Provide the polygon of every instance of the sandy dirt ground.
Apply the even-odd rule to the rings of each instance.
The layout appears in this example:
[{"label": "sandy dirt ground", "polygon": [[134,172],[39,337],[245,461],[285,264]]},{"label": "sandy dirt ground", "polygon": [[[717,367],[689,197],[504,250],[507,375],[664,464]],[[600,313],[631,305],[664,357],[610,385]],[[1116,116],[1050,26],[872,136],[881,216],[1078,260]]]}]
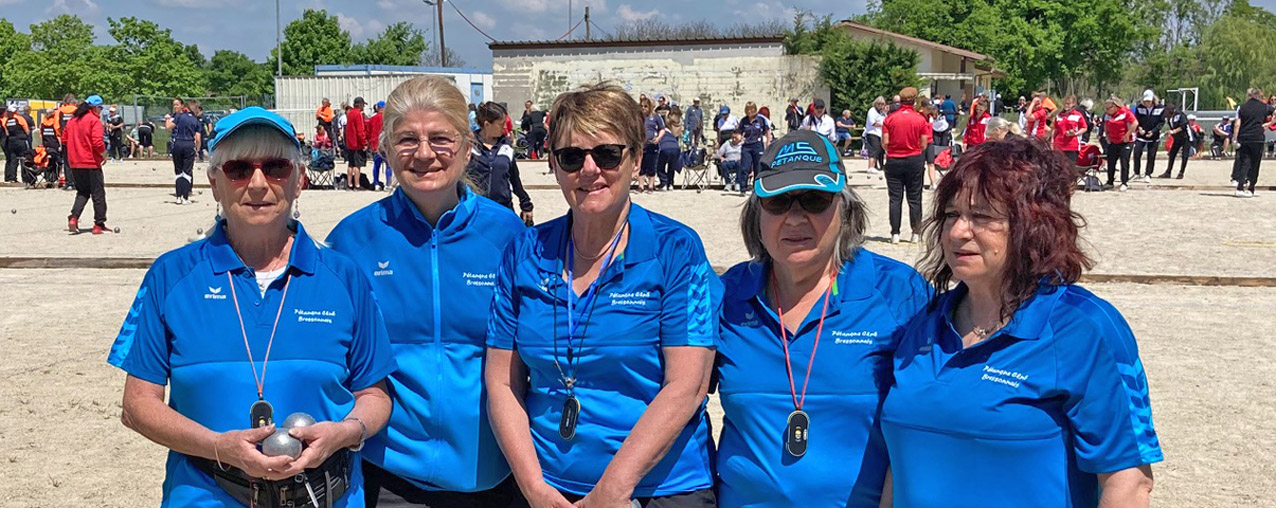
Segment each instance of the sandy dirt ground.
[{"label": "sandy dirt ground", "polygon": [[[0,507],[151,506],[158,505],[165,450],[121,426],[119,419],[123,373],[105,363],[106,354],[145,271],[139,270],[7,270],[0,270],[0,300],[7,308],[0,316],[0,376],[9,381],[0,387],[0,486]],[[1276,289],[1094,283],[1089,287],[1121,309],[1139,338],[1142,358],[1149,377],[1156,426],[1168,460],[1156,466],[1155,507],[1270,507],[1276,494],[1276,410],[1276,335]],[[1276,193],[1242,201],[1215,190],[1170,190],[1139,184],[1127,193],[1078,194],[1074,206],[1090,220],[1085,233],[1100,273],[1256,276],[1276,278]],[[162,188],[115,188],[108,191],[110,223],[123,232],[97,237],[63,232],[70,193],[0,188],[0,256],[152,257],[187,242],[211,222],[213,211],[207,189],[193,205],[175,206],[170,190]],[[634,201],[691,225],[702,236],[712,264],[725,267],[746,259],[736,223],[742,198],[715,191],[636,195]],[[322,237],[347,213],[385,194],[307,190],[302,199],[303,221],[312,234]],[[858,172],[853,179],[872,210],[869,249],[912,263],[920,252],[918,245],[889,245],[884,183]],[[171,184],[171,167],[158,162],[107,166],[122,182]],[[1226,185],[1228,166],[1223,162],[1192,162],[1186,185]],[[555,217],[566,210],[556,189],[532,192],[540,221]],[[540,165],[529,164],[523,169],[529,184],[553,184]],[[716,401],[710,406],[715,418],[721,416]]]}]

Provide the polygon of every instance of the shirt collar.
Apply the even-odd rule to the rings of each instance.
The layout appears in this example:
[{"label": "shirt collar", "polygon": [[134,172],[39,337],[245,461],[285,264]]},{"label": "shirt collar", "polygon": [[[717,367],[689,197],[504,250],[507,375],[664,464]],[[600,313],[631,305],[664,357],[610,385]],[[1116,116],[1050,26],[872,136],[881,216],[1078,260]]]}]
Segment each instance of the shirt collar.
[{"label": "shirt collar", "polygon": [[[1034,295],[1020,305],[1009,321],[999,332],[1021,340],[1036,340],[1040,338],[1055,307],[1065,290],[1064,286],[1041,282]],[[959,283],[955,288],[944,295],[940,306],[942,318],[951,324],[953,311],[957,302],[969,291],[965,283]]]},{"label": "shirt collar", "polygon": [[459,201],[456,206],[444,213],[438,220],[436,225],[432,226],[408,196],[402,188],[396,189],[388,201],[388,205],[383,211],[383,217],[387,222],[414,221],[427,230],[433,232],[437,230],[438,234],[446,235],[458,231],[471,221],[476,214],[478,196],[464,184],[458,184]]},{"label": "shirt collar", "polygon": [[[656,253],[656,240],[651,213],[631,201],[627,219],[629,231],[628,242],[623,253],[623,266],[631,266],[654,258]],[[559,273],[563,267],[567,236],[570,232],[572,211],[567,216],[547,224],[538,233],[540,242],[537,262],[541,270],[547,273]]]},{"label": "shirt collar", "polygon": [[[213,271],[217,274],[226,272],[246,270],[246,266],[230,244],[225,230],[227,221],[221,220],[215,226],[212,234],[206,241],[206,247]],[[314,274],[318,256],[318,247],[305,230],[300,222],[292,221],[289,227],[295,234],[289,257],[288,266],[307,274]]]},{"label": "shirt collar", "polygon": [[[855,251],[851,259],[844,263],[839,271],[834,295],[844,302],[868,299],[873,295],[878,274],[871,253],[861,248]],[[741,300],[756,298],[764,299],[764,294],[770,274],[770,262],[764,263],[749,262],[746,266],[745,271],[740,278],[739,290],[728,296]]]}]

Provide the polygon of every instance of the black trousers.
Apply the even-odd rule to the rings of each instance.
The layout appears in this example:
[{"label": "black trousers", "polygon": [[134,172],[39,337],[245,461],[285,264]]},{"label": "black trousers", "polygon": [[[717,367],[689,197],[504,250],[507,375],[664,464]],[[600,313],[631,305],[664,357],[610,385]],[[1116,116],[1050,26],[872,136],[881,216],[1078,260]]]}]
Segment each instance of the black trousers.
[{"label": "black trousers", "polygon": [[1134,176],[1140,176],[1141,157],[1144,152],[1147,152],[1148,156],[1144,173],[1150,177],[1154,171],[1155,159],[1159,144],[1159,140],[1155,141],[1148,141],[1136,139],[1134,143],[1133,165],[1134,171]]},{"label": "black trousers", "polygon": [[94,211],[94,224],[103,225],[106,221],[107,203],[106,203],[103,172],[97,168],[73,168],[70,173],[75,184],[76,196],[69,218],[74,218],[78,220],[90,198],[92,199]]},{"label": "black trousers", "polygon": [[656,172],[662,187],[673,188],[676,174],[681,171],[681,152],[676,148],[668,148],[659,150],[657,162]]},{"label": "black trousers", "polygon": [[25,156],[28,151],[28,146],[26,138],[10,137],[6,137],[4,144],[5,163],[4,178],[4,182],[14,182],[18,180],[18,176],[20,163],[18,159]]},{"label": "black trousers", "polygon": [[884,169],[888,187],[889,203],[889,216],[892,235],[899,234],[901,229],[902,210],[903,200],[908,197],[910,227],[913,233],[921,234],[922,204],[922,196],[925,168],[925,162],[924,155],[920,155],[904,158],[887,158]]},{"label": "black trousers", "polygon": [[736,182],[740,191],[745,192],[751,182],[750,178],[756,176],[761,166],[761,158],[764,151],[761,141],[755,143],[742,145],[740,165],[737,170]]},{"label": "black trousers", "polygon": [[[716,495],[712,487],[700,490],[657,497],[635,498],[641,508],[717,508],[717,502]],[[584,496],[563,492],[564,497],[570,502],[574,503],[584,498]]]},{"label": "black trousers", "polygon": [[1237,182],[1237,190],[1245,190],[1247,182],[1249,192],[1254,190],[1259,173],[1259,169],[1263,153],[1263,142],[1239,142],[1235,152],[1235,158],[1232,179]]},{"label": "black trousers", "polygon": [[1108,172],[1107,185],[1114,185],[1114,177],[1118,161],[1120,162],[1121,168],[1121,184],[1127,184],[1129,180],[1130,157],[1131,143],[1108,143],[1105,154],[1107,161]]},{"label": "black trousers", "polygon": [[868,149],[868,157],[877,161],[877,169],[881,170],[885,164],[885,152],[882,146],[881,137],[875,134],[869,134],[863,137]]},{"label": "black trousers", "polygon": [[1187,138],[1180,139],[1175,138],[1169,153],[1167,164],[1166,175],[1171,173],[1174,165],[1174,161],[1177,156],[1181,158],[1181,162],[1179,174],[1181,177],[1185,172],[1186,167],[1191,151],[1192,145]]},{"label": "black trousers", "polygon": [[122,133],[115,131],[110,134],[109,139],[110,143],[109,148],[110,156],[115,159],[124,159],[125,145]]},{"label": "black trousers", "polygon": [[174,166],[175,178],[175,195],[179,198],[189,199],[193,185],[193,170],[196,152],[193,141],[180,141],[173,144],[171,154]]},{"label": "black trousers", "polygon": [[408,507],[429,508],[525,508],[529,505],[522,495],[512,475],[492,489],[475,492],[432,491],[421,489],[414,484],[365,460],[362,465],[364,480],[364,495],[367,508],[404,508]]},{"label": "black trousers", "polygon": [[547,131],[542,128],[532,128],[528,133],[527,138],[531,155],[536,158],[543,158],[547,156],[544,145],[547,135]]}]

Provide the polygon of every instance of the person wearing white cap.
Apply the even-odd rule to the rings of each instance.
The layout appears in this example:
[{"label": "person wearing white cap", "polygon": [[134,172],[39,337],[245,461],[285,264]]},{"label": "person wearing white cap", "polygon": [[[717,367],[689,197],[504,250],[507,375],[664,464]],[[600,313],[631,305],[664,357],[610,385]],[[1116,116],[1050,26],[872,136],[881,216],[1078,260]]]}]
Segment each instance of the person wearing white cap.
[{"label": "person wearing white cap", "polygon": [[1148,155],[1146,168],[1143,172],[1143,181],[1148,184],[1154,170],[1157,148],[1160,143],[1161,128],[1165,125],[1165,109],[1163,105],[1159,104],[1156,96],[1152,89],[1144,90],[1141,103],[1134,108],[1135,118],[1138,124],[1134,147],[1132,168],[1134,178],[1139,179],[1141,164],[1141,157],[1145,151]]}]

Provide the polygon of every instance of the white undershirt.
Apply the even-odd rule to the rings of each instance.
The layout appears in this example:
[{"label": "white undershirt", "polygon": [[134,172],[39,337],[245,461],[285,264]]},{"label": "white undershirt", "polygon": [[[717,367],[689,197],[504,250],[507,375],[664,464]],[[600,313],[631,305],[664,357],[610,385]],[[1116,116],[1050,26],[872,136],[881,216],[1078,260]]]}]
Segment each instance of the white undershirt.
[{"label": "white undershirt", "polygon": [[287,267],[286,263],[284,266],[274,270],[263,272],[256,272],[255,276],[262,296],[265,296],[267,288],[277,279],[283,274]]}]

